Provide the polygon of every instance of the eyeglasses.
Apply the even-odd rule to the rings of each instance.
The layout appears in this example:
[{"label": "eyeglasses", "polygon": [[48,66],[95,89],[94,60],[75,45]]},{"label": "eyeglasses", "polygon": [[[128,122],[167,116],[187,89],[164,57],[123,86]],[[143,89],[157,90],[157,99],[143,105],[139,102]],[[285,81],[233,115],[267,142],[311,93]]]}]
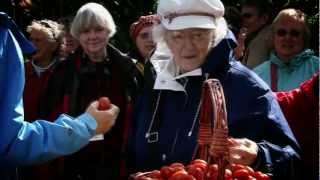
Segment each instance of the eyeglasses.
[{"label": "eyeglasses", "polygon": [[288,30],[281,28],[277,30],[276,33],[277,36],[282,37],[286,36],[287,34],[291,36],[291,37],[295,37],[296,38],[300,36],[301,35],[301,31],[296,29],[292,29]]},{"label": "eyeglasses", "polygon": [[193,43],[196,43],[204,41],[205,39],[209,39],[212,31],[202,29],[204,30],[197,30],[192,32],[186,33],[180,32],[179,30],[175,31],[169,31],[168,35],[169,39],[176,43],[177,44],[182,44],[184,43],[186,39],[190,38]]},{"label": "eyeglasses", "polygon": [[254,14],[248,13],[244,13],[240,16],[243,18],[249,19],[250,18],[253,16],[254,16]]}]

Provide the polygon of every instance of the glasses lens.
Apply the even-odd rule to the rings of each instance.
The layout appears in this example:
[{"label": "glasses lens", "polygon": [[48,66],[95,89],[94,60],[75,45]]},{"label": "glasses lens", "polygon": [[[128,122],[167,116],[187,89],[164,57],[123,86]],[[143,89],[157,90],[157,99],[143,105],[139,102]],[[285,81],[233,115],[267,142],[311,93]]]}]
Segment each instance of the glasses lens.
[{"label": "glasses lens", "polygon": [[276,34],[280,37],[286,36],[288,33],[291,37],[295,37],[296,38],[300,36],[301,32],[299,30],[293,29],[292,29],[288,31],[284,29],[278,29],[276,32]]}]

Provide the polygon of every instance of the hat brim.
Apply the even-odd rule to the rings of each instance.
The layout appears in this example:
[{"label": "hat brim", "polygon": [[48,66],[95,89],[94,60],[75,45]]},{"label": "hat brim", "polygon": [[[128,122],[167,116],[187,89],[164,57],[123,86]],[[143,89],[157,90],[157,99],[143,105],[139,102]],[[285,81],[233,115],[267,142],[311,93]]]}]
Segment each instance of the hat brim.
[{"label": "hat brim", "polygon": [[213,29],[217,28],[216,27],[213,17],[205,16],[190,15],[186,16],[180,16],[173,18],[171,22],[170,21],[168,18],[163,18],[161,22],[168,30],[178,30],[192,28],[212,29]]}]

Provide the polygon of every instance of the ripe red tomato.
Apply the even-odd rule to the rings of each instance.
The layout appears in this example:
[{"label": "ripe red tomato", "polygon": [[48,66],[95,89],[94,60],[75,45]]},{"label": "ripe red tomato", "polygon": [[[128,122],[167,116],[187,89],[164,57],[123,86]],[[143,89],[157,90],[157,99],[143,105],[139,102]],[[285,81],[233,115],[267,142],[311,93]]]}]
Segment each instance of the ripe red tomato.
[{"label": "ripe red tomato", "polygon": [[224,176],[225,180],[232,180],[233,175],[232,177],[232,171],[229,169],[225,169],[225,173]]},{"label": "ripe red tomato", "polygon": [[180,167],[184,168],[184,165],[181,163],[179,163],[175,162],[177,163],[172,163],[170,166],[170,167],[175,168],[176,167]]},{"label": "ripe red tomato", "polygon": [[216,180],[218,175],[218,165],[216,164],[212,164],[208,166],[206,176],[208,180]]},{"label": "ripe red tomato", "polygon": [[205,178],[205,172],[200,168],[193,165],[189,165],[187,168],[187,170],[188,174],[193,176],[196,180],[204,180]]},{"label": "ripe red tomato", "polygon": [[254,172],[252,176],[256,178],[258,180],[270,180],[269,176],[259,171],[255,171],[257,172]]},{"label": "ripe red tomato", "polygon": [[99,103],[98,110],[107,110],[111,107],[111,103],[108,97],[100,97],[99,99]]},{"label": "ripe red tomato", "polygon": [[205,160],[201,159],[196,159],[192,161],[191,164],[199,163],[203,163],[203,164],[207,165],[207,162]]},{"label": "ripe red tomato", "polygon": [[161,173],[161,177],[165,178],[163,179],[167,179],[174,173],[174,169],[171,167],[167,166],[163,166],[160,171]]},{"label": "ripe red tomato", "polygon": [[195,178],[193,176],[189,175],[188,174],[185,170],[181,170],[176,172],[167,180],[195,180]]},{"label": "ripe red tomato", "polygon": [[250,175],[248,170],[246,169],[239,169],[233,172],[233,176],[234,178],[243,179],[248,179],[249,174]]}]

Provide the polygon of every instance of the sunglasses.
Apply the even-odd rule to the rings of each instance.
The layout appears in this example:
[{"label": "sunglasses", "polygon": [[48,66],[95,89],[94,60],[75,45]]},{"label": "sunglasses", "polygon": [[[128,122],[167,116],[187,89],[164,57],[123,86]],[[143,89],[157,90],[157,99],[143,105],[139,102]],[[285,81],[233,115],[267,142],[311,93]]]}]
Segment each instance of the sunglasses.
[{"label": "sunglasses", "polygon": [[284,29],[281,28],[276,31],[277,36],[282,37],[286,36],[287,34],[291,36],[291,37],[295,37],[296,38],[300,36],[301,35],[301,31],[300,31],[296,29],[294,29],[288,30]]}]

